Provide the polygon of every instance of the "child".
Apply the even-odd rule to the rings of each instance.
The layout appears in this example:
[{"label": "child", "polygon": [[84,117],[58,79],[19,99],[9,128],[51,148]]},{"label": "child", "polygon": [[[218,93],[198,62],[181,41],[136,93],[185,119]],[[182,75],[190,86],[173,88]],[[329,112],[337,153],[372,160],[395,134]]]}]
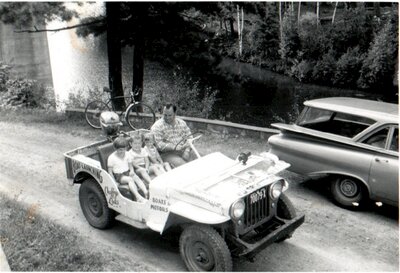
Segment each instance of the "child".
[{"label": "child", "polygon": [[108,171],[112,177],[114,177],[116,182],[122,185],[127,185],[132,193],[136,198],[137,202],[144,202],[147,200],[140,195],[137,188],[138,185],[147,198],[148,192],[144,184],[140,178],[135,174],[132,164],[132,159],[130,155],[125,151],[128,145],[128,141],[123,137],[117,137],[113,142],[116,151],[111,154],[108,158]]},{"label": "child", "polygon": [[147,134],[142,135],[142,146],[141,155],[144,156],[146,169],[148,170],[150,174],[154,173],[157,176],[166,172],[167,171],[171,170],[171,166],[167,162],[163,162],[163,161],[156,147],[155,147],[152,134],[149,133]]},{"label": "child", "polygon": [[147,189],[148,189],[151,181],[151,178],[148,172],[145,168],[145,163],[144,156],[141,155],[135,152],[133,148],[133,140],[131,137],[129,143],[130,148],[128,152],[128,153],[131,157],[132,163],[133,168],[136,174],[142,179],[145,184]]}]

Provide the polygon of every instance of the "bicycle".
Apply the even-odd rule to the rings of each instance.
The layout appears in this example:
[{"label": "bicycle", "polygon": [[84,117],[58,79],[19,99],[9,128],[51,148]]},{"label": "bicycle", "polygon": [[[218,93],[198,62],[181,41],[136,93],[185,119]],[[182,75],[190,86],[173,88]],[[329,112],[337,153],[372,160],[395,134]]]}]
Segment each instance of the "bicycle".
[{"label": "bicycle", "polygon": [[[113,111],[117,113],[120,117],[124,116],[123,120],[125,120],[129,127],[134,130],[141,129],[149,129],[156,120],[155,113],[151,107],[141,102],[136,101],[134,98],[138,92],[134,93],[134,94],[130,92],[130,96],[117,96],[111,99],[111,90],[104,86],[103,91],[110,94],[110,97],[107,102],[96,100],[88,103],[85,109],[85,117],[88,124],[93,128],[97,129],[101,129],[100,120],[100,116],[102,112],[107,111]],[[121,99],[128,100],[127,106],[124,111],[116,111],[113,106],[112,101],[116,100]]]}]

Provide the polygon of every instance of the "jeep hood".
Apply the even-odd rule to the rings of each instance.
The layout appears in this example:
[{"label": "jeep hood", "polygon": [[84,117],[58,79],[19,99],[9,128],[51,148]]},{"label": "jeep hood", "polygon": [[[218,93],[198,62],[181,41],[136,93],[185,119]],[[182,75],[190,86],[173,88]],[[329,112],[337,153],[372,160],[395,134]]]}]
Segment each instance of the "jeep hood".
[{"label": "jeep hood", "polygon": [[227,214],[232,203],[238,199],[254,191],[279,179],[275,174],[288,167],[288,163],[278,160],[274,155],[267,153],[262,156],[250,156],[246,164],[230,158],[218,152],[215,152],[181,166],[167,173],[157,177],[152,181],[151,186],[159,189],[166,188],[166,194],[171,200],[182,201],[225,215]]}]

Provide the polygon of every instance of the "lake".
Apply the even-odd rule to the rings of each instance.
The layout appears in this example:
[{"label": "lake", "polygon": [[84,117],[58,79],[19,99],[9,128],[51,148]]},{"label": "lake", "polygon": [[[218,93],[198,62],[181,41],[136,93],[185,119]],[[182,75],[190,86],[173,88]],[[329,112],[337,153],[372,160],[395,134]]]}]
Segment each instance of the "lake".
[{"label": "lake", "polygon": [[374,99],[381,98],[378,95],[355,90],[342,89],[301,83],[289,77],[260,68],[250,64],[238,63],[230,59],[225,59],[218,65],[217,72],[218,76],[214,78],[212,83],[219,91],[218,98],[213,111],[212,117],[228,121],[264,127],[269,127],[272,122],[290,122],[294,121],[301,110],[304,101],[317,98],[337,96],[356,97]]}]

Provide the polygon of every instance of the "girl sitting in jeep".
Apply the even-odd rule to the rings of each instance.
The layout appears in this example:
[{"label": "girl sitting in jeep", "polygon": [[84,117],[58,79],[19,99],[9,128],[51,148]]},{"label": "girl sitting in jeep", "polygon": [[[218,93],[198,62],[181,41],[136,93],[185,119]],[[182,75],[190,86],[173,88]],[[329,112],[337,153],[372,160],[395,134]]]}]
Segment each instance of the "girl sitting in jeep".
[{"label": "girl sitting in jeep", "polygon": [[145,185],[141,179],[135,174],[132,163],[132,158],[126,151],[128,145],[128,141],[123,137],[117,137],[113,142],[116,151],[111,154],[108,158],[107,167],[108,165],[108,171],[113,178],[114,178],[116,182],[122,185],[128,185],[131,192],[136,198],[137,202],[144,202],[147,200],[139,194],[137,186],[142,190],[146,197],[148,197],[148,192]]},{"label": "girl sitting in jeep", "polygon": [[169,163],[163,161],[157,149],[154,144],[154,136],[150,133],[142,135],[142,144],[141,155],[144,157],[145,161],[145,166],[149,173],[150,174],[154,173],[157,176],[166,172],[167,171],[171,170],[171,165],[170,167]]}]

